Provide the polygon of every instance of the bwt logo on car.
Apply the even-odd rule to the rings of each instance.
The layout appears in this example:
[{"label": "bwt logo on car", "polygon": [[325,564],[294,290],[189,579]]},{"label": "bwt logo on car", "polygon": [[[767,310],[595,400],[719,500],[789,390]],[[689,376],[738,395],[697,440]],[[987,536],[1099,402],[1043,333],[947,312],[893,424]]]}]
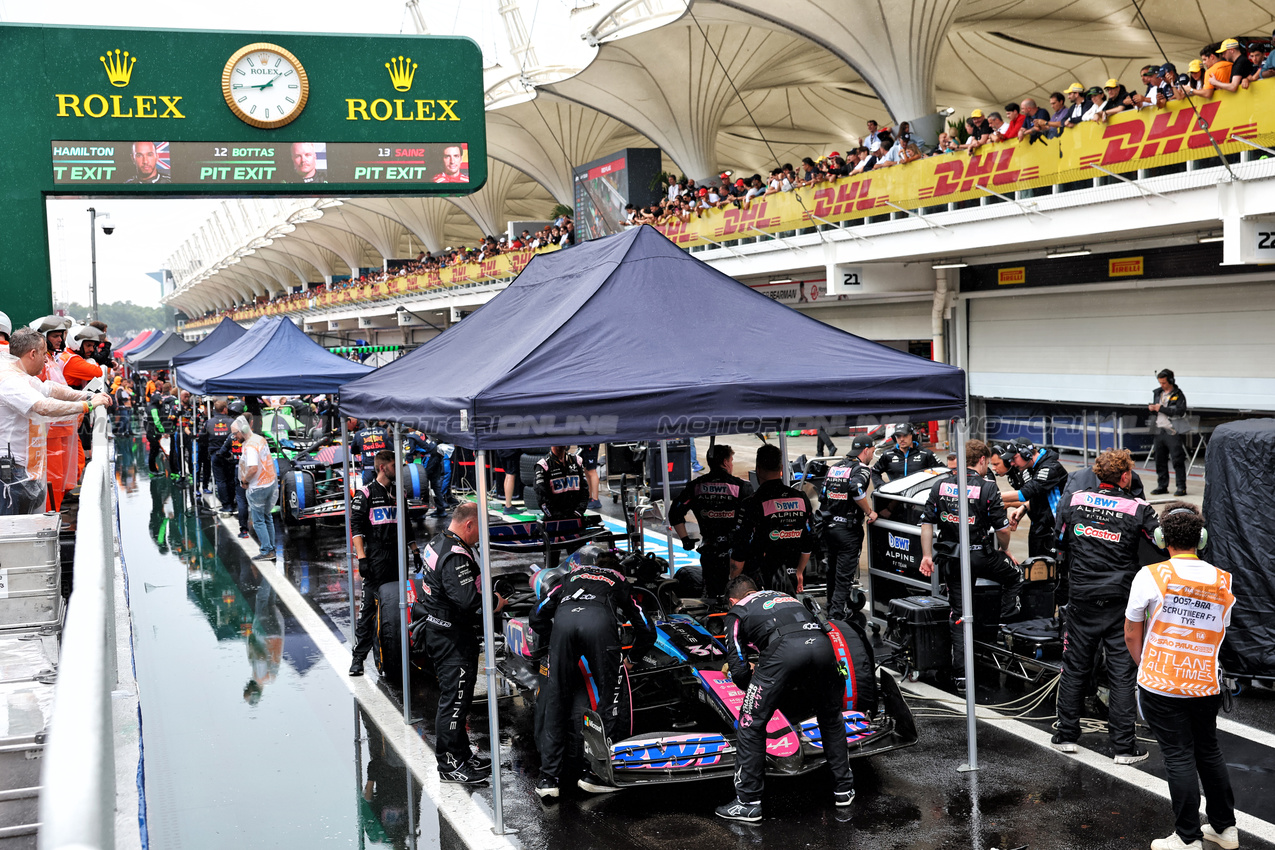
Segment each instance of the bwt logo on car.
[{"label": "bwt logo on car", "polygon": [[910,551],[910,547],[911,539],[905,536],[897,536],[887,532],[888,542],[889,547],[906,552]]},{"label": "bwt logo on car", "polygon": [[1120,542],[1122,535],[1118,532],[1078,524],[1073,528],[1073,533],[1078,537],[1088,537],[1108,542]]}]

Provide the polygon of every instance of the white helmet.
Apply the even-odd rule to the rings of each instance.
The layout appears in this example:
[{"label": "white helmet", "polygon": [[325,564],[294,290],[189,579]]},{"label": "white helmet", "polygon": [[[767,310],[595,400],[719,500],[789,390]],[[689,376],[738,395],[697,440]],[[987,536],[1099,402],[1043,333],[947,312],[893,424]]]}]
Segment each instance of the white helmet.
[{"label": "white helmet", "polygon": [[65,330],[69,328],[72,323],[70,319],[62,316],[52,314],[33,320],[30,324],[30,328],[38,332],[47,334],[52,331]]},{"label": "white helmet", "polygon": [[69,350],[78,351],[84,341],[102,342],[104,335],[100,329],[87,325],[74,324],[67,334],[66,339],[66,346]]},{"label": "white helmet", "polygon": [[12,336],[12,323],[8,315],[0,310],[0,333],[2,333],[6,336]]}]

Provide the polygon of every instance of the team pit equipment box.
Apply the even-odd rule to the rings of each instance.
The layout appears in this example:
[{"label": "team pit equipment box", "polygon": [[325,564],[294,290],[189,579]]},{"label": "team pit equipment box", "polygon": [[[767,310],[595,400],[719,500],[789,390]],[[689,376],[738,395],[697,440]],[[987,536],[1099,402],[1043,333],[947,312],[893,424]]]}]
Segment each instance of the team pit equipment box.
[{"label": "team pit equipment box", "polygon": [[921,574],[920,566],[923,556],[920,537],[920,518],[929,493],[935,482],[957,477],[948,469],[926,469],[875,488],[872,495],[873,507],[879,516],[876,521],[867,525],[869,618],[882,626],[886,626],[891,612],[891,600],[919,596],[931,596],[945,600],[938,571],[928,578]]},{"label": "team pit equipment box", "polygon": [[61,519],[58,513],[43,513],[31,515],[0,516],[0,630],[54,628],[59,626],[62,614],[61,577],[59,534]]}]

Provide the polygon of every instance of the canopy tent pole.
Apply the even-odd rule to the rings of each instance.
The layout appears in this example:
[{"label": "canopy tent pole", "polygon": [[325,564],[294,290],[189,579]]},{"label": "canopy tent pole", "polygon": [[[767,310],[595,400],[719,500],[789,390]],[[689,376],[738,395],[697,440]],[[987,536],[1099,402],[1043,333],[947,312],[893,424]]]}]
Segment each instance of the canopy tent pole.
[{"label": "canopy tent pole", "polygon": [[[197,407],[198,403],[196,394],[191,393],[191,430],[189,450],[191,454],[192,484],[196,511],[202,501],[202,495],[199,488],[198,441],[197,433],[198,427]],[[275,553],[278,554],[278,546]]]},{"label": "canopy tent pole", "polygon": [[396,471],[396,518],[398,553],[399,593],[399,608],[403,698],[403,716],[405,724],[411,724],[410,693],[409,642],[407,615],[407,544],[406,540],[408,516],[403,483],[400,479],[403,469],[403,445],[401,437],[401,425],[395,421],[393,431]]},{"label": "canopy tent pole", "polygon": [[782,480],[785,485],[791,485],[792,481],[792,475],[789,463],[788,440],[787,432],[782,430],[778,433],[779,446],[781,453],[781,460]]},{"label": "canopy tent pole", "polygon": [[955,451],[957,458],[958,505],[962,617],[964,637],[964,650],[968,755],[968,762],[960,766],[959,771],[978,771],[975,686],[973,580],[970,556],[969,507],[967,494],[968,480],[967,465],[965,461],[966,430],[967,426],[965,418],[957,418],[955,422]]},{"label": "canopy tent pole", "polygon": [[[675,557],[673,540],[674,530],[668,519],[671,512],[671,502],[670,471],[669,466],[667,440],[660,440],[660,446],[664,508],[663,512],[666,528],[668,571],[671,576],[675,571]],[[645,547],[644,539],[641,544],[644,551]]]},{"label": "canopy tent pole", "polygon": [[475,476],[478,504],[480,572],[482,587],[482,620],[484,640],[484,664],[486,676],[488,718],[491,761],[494,822],[494,833],[500,835],[506,834],[503,817],[503,795],[500,776],[500,745],[498,704],[496,692],[496,669],[494,651],[495,616],[492,605],[493,596],[490,553],[486,451],[478,448],[475,452]]},{"label": "canopy tent pole", "polygon": [[350,489],[352,484],[349,440],[347,418],[340,412],[338,404],[338,415],[340,419],[342,454],[343,452],[343,493],[346,540],[346,562],[348,577],[350,616],[350,636],[349,641],[352,652],[356,642],[356,608],[354,584],[354,560],[352,544],[352,522]]}]

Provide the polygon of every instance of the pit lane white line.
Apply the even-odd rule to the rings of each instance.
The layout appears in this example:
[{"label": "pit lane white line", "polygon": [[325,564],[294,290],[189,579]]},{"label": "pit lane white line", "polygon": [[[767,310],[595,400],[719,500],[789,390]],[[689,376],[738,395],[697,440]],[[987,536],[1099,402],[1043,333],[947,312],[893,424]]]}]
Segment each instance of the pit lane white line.
[{"label": "pit lane white line", "polygon": [[[1169,796],[1167,781],[1132,766],[1115,764],[1110,758],[1081,746],[1076,754],[1066,754],[1053,750],[1050,744],[1052,733],[1047,726],[1009,719],[994,710],[978,706],[977,715],[979,721],[1042,747],[1061,758],[1075,760],[1103,773],[1150,792],[1167,801]],[[1275,825],[1236,809],[1237,825],[1242,835],[1248,834],[1275,844]],[[903,695],[951,703],[956,699],[953,695],[925,683],[899,682]],[[1241,731],[1226,729],[1234,734],[1251,737],[1254,730],[1232,721],[1225,722]],[[1172,812],[1166,807],[1164,824],[1166,830],[1171,829]],[[1260,733],[1267,739],[1275,740],[1275,736]],[[1252,738],[1260,743],[1267,744],[1263,740]],[[963,701],[960,707],[964,718]],[[1224,722],[1219,718],[1219,729]],[[1161,838],[1165,833],[1155,835]]]},{"label": "pit lane white line", "polygon": [[[494,814],[482,797],[465,791],[461,786],[439,783],[437,755],[412,727],[404,724],[401,709],[368,677],[350,677],[344,674],[352,660],[350,648],[336,637],[328,625],[308,603],[275,562],[254,562],[275,591],[279,599],[302,626],[355,698],[364,708],[402,759],[407,764],[426,793],[426,797],[470,850],[511,850],[522,846],[513,835],[500,836],[494,833]],[[257,545],[250,538],[246,541],[237,538],[230,530],[228,519],[217,517],[231,539],[250,556]],[[499,750],[496,746],[491,756],[499,758]]]},{"label": "pit lane white line", "polygon": [[[644,551],[653,553],[661,557],[667,558],[668,552],[668,543],[665,535],[649,531],[643,530]],[[700,564],[699,552],[682,550],[679,543],[675,541],[674,546],[674,566],[677,570],[684,566]],[[626,532],[625,524],[602,514],[601,519],[605,527],[619,538],[623,539]]]}]

